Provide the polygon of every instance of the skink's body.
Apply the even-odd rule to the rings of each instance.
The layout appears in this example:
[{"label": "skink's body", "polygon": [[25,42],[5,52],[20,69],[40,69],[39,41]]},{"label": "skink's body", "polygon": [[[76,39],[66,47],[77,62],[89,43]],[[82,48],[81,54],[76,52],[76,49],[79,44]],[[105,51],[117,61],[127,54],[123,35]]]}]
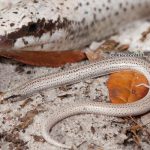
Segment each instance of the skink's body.
[{"label": "skink's body", "polygon": [[[147,78],[150,85],[150,63],[141,59],[132,57],[123,57],[119,58],[112,58],[94,63],[90,63],[90,64],[78,67],[79,68],[72,69],[54,74],[49,75],[39,78],[32,80],[17,88],[9,91],[1,95],[0,99],[6,99],[12,96],[25,96],[32,93],[43,89],[52,88],[67,84],[78,82],[83,80],[87,78],[91,78],[108,74],[121,70],[127,69],[141,71],[139,72],[143,73]],[[81,103],[71,106],[67,107],[63,110],[61,110],[51,117],[44,127],[43,134],[44,138],[51,144],[53,144],[57,146],[66,148],[70,148],[70,147],[63,144],[61,144],[56,141],[55,141],[49,137],[49,131],[56,123],[65,118],[73,115],[85,113],[94,113],[115,116],[122,116],[137,115],[145,113],[149,111],[150,109],[150,92],[148,92],[148,94],[142,99],[136,102],[128,104],[115,105],[113,104],[96,103],[90,102],[92,103]]]},{"label": "skink's body", "polygon": [[150,0],[86,0],[35,0],[21,0],[12,7],[4,9],[0,11],[0,49],[9,49],[9,48],[21,50],[51,50],[68,50],[80,48],[89,44],[95,40],[99,40],[115,32],[117,32],[120,27],[134,20],[149,16],[150,12]]}]

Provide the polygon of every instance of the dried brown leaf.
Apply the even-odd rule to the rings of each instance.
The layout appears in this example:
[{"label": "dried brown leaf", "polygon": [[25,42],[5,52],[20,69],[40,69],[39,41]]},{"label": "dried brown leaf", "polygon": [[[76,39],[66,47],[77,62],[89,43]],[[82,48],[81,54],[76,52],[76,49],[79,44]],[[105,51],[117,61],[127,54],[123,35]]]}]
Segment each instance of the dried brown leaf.
[{"label": "dried brown leaf", "polygon": [[106,52],[114,50],[119,44],[120,43],[114,40],[108,40],[104,42],[98,49]]},{"label": "dried brown leaf", "polygon": [[109,81],[108,79],[107,85],[109,92],[110,99],[112,103],[122,103],[133,102],[138,100],[142,98],[147,94],[148,90],[149,89],[143,86],[136,86],[142,83],[147,84],[148,84],[148,80],[146,79],[144,75],[138,72],[130,71],[120,71],[122,72],[118,72],[111,75],[110,76]]},{"label": "dried brown leaf", "polygon": [[57,67],[62,66],[67,63],[73,63],[81,61],[87,59],[86,55],[85,54],[82,50],[77,50],[59,51],[6,51],[2,50],[4,51],[0,51],[0,56],[3,57],[12,59],[22,63],[31,65],[36,66],[42,66],[53,67]]},{"label": "dried brown leaf", "polygon": [[127,51],[129,49],[129,45],[127,44],[123,44],[125,45],[119,45],[121,46],[117,47],[117,51]]},{"label": "dried brown leaf", "polygon": [[28,112],[27,113],[24,117],[20,119],[21,123],[16,127],[19,129],[23,129],[27,128],[30,124],[32,124],[33,121],[35,116],[38,114],[38,110],[34,109],[35,110],[32,110]]}]

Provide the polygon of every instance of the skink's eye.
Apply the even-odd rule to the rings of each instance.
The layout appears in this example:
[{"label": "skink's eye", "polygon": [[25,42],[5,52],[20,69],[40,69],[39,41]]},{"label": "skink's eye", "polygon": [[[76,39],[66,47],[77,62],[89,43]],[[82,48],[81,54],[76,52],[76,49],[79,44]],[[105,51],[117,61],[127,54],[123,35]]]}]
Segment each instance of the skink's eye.
[{"label": "skink's eye", "polygon": [[33,23],[29,24],[28,32],[36,32],[38,27],[36,23]]}]

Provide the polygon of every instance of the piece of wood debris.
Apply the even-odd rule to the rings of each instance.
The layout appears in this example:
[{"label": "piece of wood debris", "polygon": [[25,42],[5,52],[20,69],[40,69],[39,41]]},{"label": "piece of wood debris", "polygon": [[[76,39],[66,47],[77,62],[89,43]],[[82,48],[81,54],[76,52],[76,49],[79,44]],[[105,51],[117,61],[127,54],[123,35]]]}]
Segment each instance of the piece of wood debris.
[{"label": "piece of wood debris", "polygon": [[31,135],[36,142],[40,142],[44,143],[45,141],[45,139],[41,136],[35,135]]},{"label": "piece of wood debris", "polygon": [[117,47],[117,51],[119,51],[123,52],[128,50],[129,48],[129,44],[122,44],[124,45],[119,45],[121,46]]},{"label": "piece of wood debris", "polygon": [[142,38],[141,36],[140,41],[144,42],[149,34],[150,34],[150,26],[146,31],[142,33]]},{"label": "piece of wood debris", "polygon": [[34,100],[30,98],[28,98],[24,100],[22,104],[20,104],[20,107],[23,108],[30,102]]}]

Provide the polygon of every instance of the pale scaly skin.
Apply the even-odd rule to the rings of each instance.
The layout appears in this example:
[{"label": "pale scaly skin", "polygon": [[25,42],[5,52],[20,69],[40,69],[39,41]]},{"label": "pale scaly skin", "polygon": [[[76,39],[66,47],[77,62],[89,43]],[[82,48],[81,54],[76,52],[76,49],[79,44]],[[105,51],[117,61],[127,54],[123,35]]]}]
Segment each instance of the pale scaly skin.
[{"label": "pale scaly skin", "polygon": [[89,45],[92,41],[99,40],[116,32],[123,26],[128,23],[141,18],[148,17],[150,13],[150,0],[65,0],[25,0],[20,0],[17,4],[0,11],[0,50],[10,50],[10,48],[21,51],[22,50],[38,50],[42,51],[65,50],[70,50],[75,49],[82,48],[87,45]]},{"label": "pale scaly skin", "polygon": [[[140,58],[132,57],[113,57],[115,58],[111,58],[86,65],[81,66],[77,68],[71,69],[61,72],[53,74],[48,75],[43,77],[32,80],[17,88],[9,91],[1,95],[1,99],[6,99],[12,96],[26,96],[34,92],[39,91],[43,89],[52,88],[67,84],[70,84],[81,81],[88,78],[92,78],[112,73],[117,71],[129,69],[127,70],[135,70],[140,72],[144,74],[148,81],[148,84],[150,84],[150,63]],[[101,103],[96,103],[92,102],[88,103],[80,103],[64,109],[60,111],[53,115],[52,116],[46,123],[43,129],[43,135],[46,141],[56,146],[66,148],[71,148],[71,146],[68,146],[60,143],[54,140],[49,136],[49,132],[56,123],[70,116],[79,114],[88,113],[93,113],[119,117],[132,115],[133,116],[142,114],[148,112],[150,109],[150,90],[147,95],[142,99],[136,102],[131,103],[127,104],[119,104],[113,105],[115,104]]]}]

